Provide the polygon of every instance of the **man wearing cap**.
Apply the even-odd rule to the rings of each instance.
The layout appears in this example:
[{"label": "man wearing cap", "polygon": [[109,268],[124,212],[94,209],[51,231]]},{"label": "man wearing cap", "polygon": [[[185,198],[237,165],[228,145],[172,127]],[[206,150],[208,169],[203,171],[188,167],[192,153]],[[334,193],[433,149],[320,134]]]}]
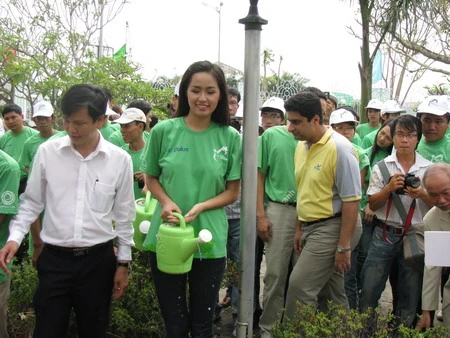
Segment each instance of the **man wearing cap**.
[{"label": "man wearing cap", "polygon": [[[43,143],[49,140],[49,138],[62,132],[53,130],[53,124],[55,120],[54,110],[51,104],[46,101],[40,101],[33,106],[33,119],[39,131],[39,133],[28,138],[23,145],[23,149],[18,163],[24,168],[28,175],[35,155],[39,146]],[[33,266],[35,264],[43,246],[43,243],[39,236],[41,228],[40,219],[39,217],[33,222],[30,228],[31,237],[29,247],[29,254],[32,255]]]},{"label": "man wearing cap", "polygon": [[[0,149],[4,151],[12,157],[18,162],[19,162],[24,143],[30,137],[38,133],[38,131],[23,125],[23,116],[21,108],[15,104],[6,104],[3,109],[2,114],[5,124],[9,131],[0,136]],[[25,189],[27,178],[27,174],[25,171],[23,166],[21,166],[21,172],[19,190],[19,194],[23,192]]]},{"label": "man wearing cap", "polygon": [[[384,122],[389,121],[394,119],[402,114],[406,113],[406,110],[400,107],[400,105],[394,100],[389,100],[384,102],[381,108],[381,118]],[[377,131],[373,131],[364,137],[362,143],[362,148],[367,149],[371,147],[374,144]]]},{"label": "man wearing cap", "polygon": [[[294,154],[297,143],[292,134],[288,132],[288,127],[283,125],[269,127],[259,138],[258,157],[257,207],[257,229],[259,237],[264,242],[266,258],[266,271],[264,277],[263,302],[263,310],[260,321],[261,337],[269,337],[273,325],[279,320],[279,316],[285,304],[285,291],[290,269],[295,264],[297,257],[293,249],[292,242],[294,236],[296,219],[296,200],[297,192],[294,174]],[[283,114],[283,122],[285,110],[281,99],[271,97],[261,108],[263,114]],[[268,107],[272,109],[279,108],[279,112],[267,112]],[[278,116],[275,121],[282,122]]]},{"label": "man wearing cap", "polygon": [[[20,175],[20,171],[18,163],[10,156],[0,149],[0,249],[4,246],[9,235],[9,225],[11,218],[18,212],[18,193],[17,195]],[[8,337],[7,324],[7,304],[10,288],[11,277],[0,270],[0,337]],[[9,270],[12,265],[11,261],[8,266]]]},{"label": "man wearing cap", "polygon": [[417,150],[422,156],[432,162],[443,162],[450,163],[450,139],[445,135],[448,129],[450,118],[450,97],[446,95],[441,95],[439,96],[430,96],[418,107],[417,114],[422,124],[422,137]]},{"label": "man wearing cap", "polygon": [[260,107],[261,115],[261,120],[264,131],[271,127],[276,126],[282,125],[285,121],[284,116],[285,109],[284,108],[284,103],[283,99],[276,97],[271,97],[263,103],[264,104]]},{"label": "man wearing cap", "polygon": [[368,123],[360,124],[356,129],[356,130],[362,140],[369,133],[378,131],[381,125],[380,120],[381,119],[380,114],[382,106],[382,102],[377,99],[371,99],[365,109]]},{"label": "man wearing cap", "polygon": [[105,117],[106,117],[103,122],[103,125],[99,127],[99,130],[104,138],[108,141],[113,133],[116,131],[120,130],[120,126],[111,122],[109,119],[112,116],[119,118],[117,117],[121,116],[111,109],[112,103],[112,95],[110,91],[106,88],[102,88],[106,94],[108,99],[107,106],[105,110]]},{"label": "man wearing cap", "polygon": [[351,143],[341,135],[323,125],[320,97],[311,92],[301,92],[286,101],[285,105],[288,116],[288,129],[299,142],[296,148],[294,161],[297,192],[297,216],[294,240],[294,247],[299,257],[290,276],[286,300],[286,316],[292,318],[297,308],[297,302],[307,305],[316,306],[320,292],[326,287],[330,299],[337,304],[348,305],[344,289],[344,273],[350,269],[351,242],[357,219],[359,202],[361,198],[361,184],[357,157]]},{"label": "man wearing cap", "polygon": [[115,120],[116,123],[120,124],[122,136],[125,143],[122,147],[131,157],[133,166],[134,188],[134,198],[137,199],[143,197],[142,190],[144,183],[144,174],[140,171],[141,161],[141,157],[146,143],[143,137],[144,130],[146,129],[146,116],[139,108],[127,108],[123,113],[120,118]]},{"label": "man wearing cap", "polygon": [[[152,107],[147,101],[138,99],[139,100],[134,100],[130,102],[127,108],[136,108],[142,111],[146,117],[146,126],[144,130],[143,135],[144,141],[147,141],[149,137],[149,133],[152,127],[158,122],[158,118],[152,118],[151,113]],[[111,134],[108,141],[114,144],[119,147],[124,147],[125,143],[120,129]],[[113,123],[117,123],[116,119]],[[116,125],[120,126],[119,124]]]},{"label": "man wearing cap", "polygon": [[[37,263],[38,283],[33,300],[36,320],[33,337],[65,337],[72,307],[76,316],[79,337],[105,337],[109,323],[111,299],[120,299],[128,285],[128,273],[133,241],[133,222],[135,215],[135,206],[132,184],[132,164],[129,154],[106,141],[97,129],[103,124],[108,98],[101,87],[85,84],[71,86],[61,99],[61,109],[64,120],[64,127],[68,135],[42,144],[36,153],[27,187],[17,216],[11,221],[8,241],[0,251],[0,267],[5,273],[9,273],[8,266],[28,230],[30,225],[45,208],[41,237],[45,244]],[[117,244],[117,256],[114,250],[113,239]]]},{"label": "man wearing cap", "polygon": [[52,106],[49,102],[45,101],[40,101],[33,106],[33,121],[35,122],[38,129],[39,133],[35,134],[27,139],[24,144],[20,159],[19,160],[19,164],[24,167],[24,169],[28,174],[31,167],[32,161],[36,153],[38,148],[42,143],[46,142],[49,138],[55,134],[59,134],[61,131],[54,131],[53,124],[56,118],[54,114],[54,110]]}]

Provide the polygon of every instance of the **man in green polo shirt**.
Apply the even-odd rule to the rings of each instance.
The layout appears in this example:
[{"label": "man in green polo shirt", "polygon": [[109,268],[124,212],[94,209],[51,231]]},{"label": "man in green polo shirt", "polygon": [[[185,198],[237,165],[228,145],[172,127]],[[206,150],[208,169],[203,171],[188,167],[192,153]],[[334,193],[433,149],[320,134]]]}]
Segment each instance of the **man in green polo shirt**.
[{"label": "man in green polo shirt", "polygon": [[[0,149],[0,249],[4,246],[9,235],[9,223],[11,219],[18,211],[18,193],[17,195],[20,175],[20,171],[18,163],[10,156]],[[7,323],[6,319],[7,315],[7,302],[9,294],[11,278],[0,269],[0,337],[8,337],[7,328]],[[11,268],[12,262],[7,265]]]},{"label": "man in green polo shirt", "polygon": [[[22,109],[16,104],[6,104],[3,109],[2,114],[5,124],[9,131],[0,136],[0,150],[4,151],[18,162],[19,162],[23,147],[26,140],[33,135],[38,134],[38,131],[23,125],[23,121],[24,117],[22,113]],[[23,192],[26,186],[27,174],[25,171],[23,166],[20,167],[21,172],[19,190],[19,194]]]},{"label": "man in green polo shirt", "polygon": [[423,157],[432,162],[443,162],[450,163],[450,139],[445,135],[448,129],[450,118],[450,97],[447,95],[440,95],[438,96],[430,96],[422,103],[418,106],[417,116],[419,117],[422,124],[422,133],[423,137],[419,143],[417,150]]},{"label": "man in green polo shirt", "polygon": [[361,124],[356,128],[356,132],[360,135],[361,140],[368,134],[379,129],[381,125],[381,119],[380,114],[382,106],[382,102],[377,99],[371,99],[365,109],[368,123]]},{"label": "man in green polo shirt", "polygon": [[125,143],[122,147],[131,157],[133,166],[134,182],[134,195],[135,199],[143,197],[142,190],[144,186],[144,174],[140,171],[141,161],[141,157],[146,144],[143,138],[143,133],[146,128],[146,116],[139,108],[127,108],[120,117],[113,122],[120,124],[123,139]]}]

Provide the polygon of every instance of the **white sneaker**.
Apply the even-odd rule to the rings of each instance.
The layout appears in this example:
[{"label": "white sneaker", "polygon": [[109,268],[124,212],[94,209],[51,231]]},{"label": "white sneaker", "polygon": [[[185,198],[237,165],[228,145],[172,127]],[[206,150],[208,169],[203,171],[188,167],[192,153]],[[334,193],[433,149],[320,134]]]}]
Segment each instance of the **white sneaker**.
[{"label": "white sneaker", "polygon": [[442,310],[440,310],[436,312],[436,319],[442,322],[443,320]]}]

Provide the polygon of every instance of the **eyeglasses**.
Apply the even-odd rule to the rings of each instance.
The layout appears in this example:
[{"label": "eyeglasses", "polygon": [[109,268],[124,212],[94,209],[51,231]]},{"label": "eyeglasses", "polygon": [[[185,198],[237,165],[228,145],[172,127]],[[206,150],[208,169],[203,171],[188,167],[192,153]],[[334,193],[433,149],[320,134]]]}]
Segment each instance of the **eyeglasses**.
[{"label": "eyeglasses", "polygon": [[238,102],[233,100],[228,102],[230,103],[228,104],[233,105],[238,105]]},{"label": "eyeglasses", "polygon": [[412,139],[416,137],[417,137],[417,133],[407,133],[399,132],[395,132],[394,135],[395,136],[401,139],[405,138],[406,137],[408,139]]},{"label": "eyeglasses", "polygon": [[278,114],[262,114],[261,117],[263,119],[270,119],[274,120],[277,119],[281,119],[282,117]]}]

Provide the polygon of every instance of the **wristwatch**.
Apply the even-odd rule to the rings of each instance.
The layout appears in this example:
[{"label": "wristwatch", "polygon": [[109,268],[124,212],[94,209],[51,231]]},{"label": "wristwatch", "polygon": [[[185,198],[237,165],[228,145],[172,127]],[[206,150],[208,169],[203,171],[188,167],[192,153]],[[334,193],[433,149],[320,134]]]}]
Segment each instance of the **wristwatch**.
[{"label": "wristwatch", "polygon": [[120,267],[125,267],[129,269],[130,271],[131,269],[131,261],[119,260],[117,262],[117,266]]},{"label": "wristwatch", "polygon": [[343,253],[351,251],[351,248],[345,248],[340,245],[339,243],[337,246],[337,252],[339,253]]}]

